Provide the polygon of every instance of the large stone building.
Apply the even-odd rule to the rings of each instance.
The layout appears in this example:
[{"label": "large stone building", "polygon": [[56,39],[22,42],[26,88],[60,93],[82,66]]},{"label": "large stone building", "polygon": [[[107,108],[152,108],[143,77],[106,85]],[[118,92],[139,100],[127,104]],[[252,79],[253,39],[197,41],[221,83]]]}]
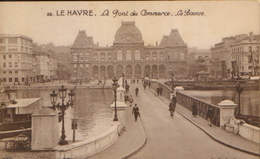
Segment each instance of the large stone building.
[{"label": "large stone building", "polygon": [[85,31],[79,31],[79,32],[71,48],[72,60],[72,64],[74,69],[73,74],[74,79],[101,79],[99,80],[110,79],[114,76],[120,77],[123,73],[127,79],[136,78],[141,78],[148,77],[157,79],[158,78],[169,78],[172,71],[176,77],[185,77],[187,72],[186,58],[187,56],[187,46],[184,42],[177,29],[172,29],[169,35],[163,37],[159,45],[151,46],[145,46],[143,39],[142,34],[135,24],[136,22],[128,21],[126,22],[122,22],[120,27],[116,32],[114,39],[113,45],[109,47],[101,47],[94,43],[93,38],[86,35]]},{"label": "large stone building", "polygon": [[[230,78],[235,75],[241,75],[245,74],[258,75],[259,73],[259,59],[259,42],[260,40],[259,35],[255,35],[252,33],[248,34],[242,34],[234,36],[228,37],[223,38],[221,42],[216,44],[211,48],[212,60],[214,65],[212,66],[211,71],[211,75],[215,77],[216,78]],[[251,59],[251,53],[252,54],[254,59],[250,64],[249,58],[250,56]],[[253,51],[254,53],[250,52]]]},{"label": "large stone building", "polygon": [[17,85],[18,83],[22,84],[30,82],[33,78],[32,69],[32,39],[28,37],[21,35],[13,35],[1,34],[0,37],[0,71],[1,83],[5,85],[8,85],[16,83]]},{"label": "large stone building", "polygon": [[238,40],[231,45],[231,52],[232,64],[233,70],[237,70],[233,72],[236,72],[240,74],[238,75],[251,75],[253,76],[260,75],[260,39],[258,39],[251,34],[250,35],[243,39]]},{"label": "large stone building", "polygon": [[0,34],[0,85],[19,85],[28,84],[36,82],[40,82],[46,80],[51,80],[56,78],[57,66],[56,59],[49,55],[54,53],[49,51],[44,51],[35,46],[32,39],[28,37],[23,35],[10,34]]}]

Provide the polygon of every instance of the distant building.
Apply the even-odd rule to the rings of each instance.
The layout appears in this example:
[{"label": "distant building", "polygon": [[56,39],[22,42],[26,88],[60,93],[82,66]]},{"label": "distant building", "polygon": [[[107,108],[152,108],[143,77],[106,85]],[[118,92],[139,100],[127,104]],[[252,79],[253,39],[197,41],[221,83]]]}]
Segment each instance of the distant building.
[{"label": "distant building", "polygon": [[200,57],[211,58],[211,53],[210,49],[201,49],[194,47],[190,47],[192,48],[188,48],[188,54],[190,58],[190,56],[194,59],[198,59]]},{"label": "distant building", "polygon": [[72,73],[72,66],[71,61],[72,57],[70,51],[70,47],[72,46],[55,46],[55,45],[51,43],[45,44],[38,45],[45,50],[50,51],[50,53],[49,53],[52,60],[49,62],[53,63],[54,62],[53,66],[52,64],[50,65],[54,67],[51,68],[51,74],[53,74],[54,78],[55,79],[66,80],[64,79],[69,80]]},{"label": "distant building", "polygon": [[250,75],[254,76],[256,75],[260,75],[260,39],[255,38],[251,32],[246,38],[238,40],[231,45],[232,54],[231,52],[233,70],[237,70],[235,72],[239,73],[239,75]]},{"label": "distant building", "polygon": [[209,70],[211,58],[211,54],[209,49],[199,49],[195,47],[188,49],[188,59],[187,57],[188,65],[188,70],[189,76],[194,78],[198,73],[202,71],[207,72],[211,71]]},{"label": "distant building", "polygon": [[21,35],[14,35],[0,34],[0,73],[1,83],[5,85],[24,84],[29,83],[33,80],[32,63],[33,59],[32,54],[32,44],[33,40],[31,38]]},{"label": "distant building", "polygon": [[57,79],[58,64],[58,62],[56,58],[52,56],[49,56],[49,66],[50,76],[50,80],[54,80]]},{"label": "distant building", "polygon": [[57,78],[57,61],[53,56],[53,54],[52,50],[42,48],[42,47],[35,44],[34,43],[33,50],[33,55],[36,62],[35,63],[34,71],[36,75],[36,77],[35,81],[38,82],[43,82],[55,79]]},{"label": "distant building", "polygon": [[169,78],[171,72],[175,73],[176,77],[187,76],[187,47],[177,29],[172,29],[169,35],[163,37],[159,45],[151,46],[145,46],[140,30],[136,27],[135,22],[128,21],[126,22],[122,22],[120,27],[115,34],[113,45],[109,47],[101,47],[93,42],[93,38],[86,35],[85,31],[79,31],[79,32],[71,48],[73,71],[73,75],[74,79],[79,79],[83,80],[88,79],[110,79],[114,76],[121,76],[123,73],[127,79],[148,77],[157,79],[158,78]]},{"label": "distant building", "polygon": [[[253,35],[251,32],[248,36],[248,34],[242,34],[234,36],[228,37],[223,38],[221,42],[214,45],[211,49],[212,63],[213,61],[214,66],[212,66],[211,72],[211,76],[215,76],[217,78],[230,78],[239,71],[241,75],[241,73],[245,72],[249,73],[248,68],[249,68],[248,64],[246,64],[245,60],[245,56],[247,56],[249,47],[251,45],[252,49],[254,47],[255,54],[258,54],[259,56],[259,51],[257,51],[257,46],[259,46],[259,35]],[[249,41],[249,39],[254,39],[254,43],[253,40]],[[257,59],[257,55],[253,56]],[[246,43],[244,42],[247,41]]]}]

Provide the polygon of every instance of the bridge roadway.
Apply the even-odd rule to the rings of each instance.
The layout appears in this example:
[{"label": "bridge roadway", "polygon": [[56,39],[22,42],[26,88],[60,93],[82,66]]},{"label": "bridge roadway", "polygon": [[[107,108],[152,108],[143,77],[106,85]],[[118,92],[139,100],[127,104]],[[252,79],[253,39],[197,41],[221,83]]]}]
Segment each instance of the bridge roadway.
[{"label": "bridge roadway", "polygon": [[[233,149],[225,146],[216,142],[209,137],[199,129],[192,124],[180,115],[175,113],[174,120],[170,117],[167,105],[158,98],[148,89],[144,90],[140,88],[142,86],[139,86],[140,91],[139,96],[135,98],[135,102],[140,106],[141,117],[146,130],[148,141],[144,148],[134,155],[129,158],[132,159],[260,159],[256,156],[253,156]],[[131,85],[132,89],[134,89],[135,85]]]}]

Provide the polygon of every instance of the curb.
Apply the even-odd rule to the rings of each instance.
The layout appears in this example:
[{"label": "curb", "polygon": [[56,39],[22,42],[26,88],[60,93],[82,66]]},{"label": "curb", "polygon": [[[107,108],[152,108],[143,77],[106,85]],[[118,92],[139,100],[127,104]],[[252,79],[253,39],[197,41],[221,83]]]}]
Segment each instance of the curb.
[{"label": "curb", "polygon": [[145,138],[144,142],[138,147],[134,150],[126,155],[122,157],[120,158],[122,159],[126,159],[137,153],[146,145],[147,141],[147,136],[145,128],[143,124],[143,122],[140,117],[141,126],[142,126]]},{"label": "curb", "polygon": [[210,134],[207,130],[203,128],[198,124],[190,119],[186,116],[178,111],[175,111],[187,120],[190,121],[190,122],[201,130],[212,139],[217,142],[231,148],[247,153],[251,155],[258,156],[260,156],[260,153],[256,153],[251,151],[245,150],[240,148],[226,143],[218,139],[214,135]]}]

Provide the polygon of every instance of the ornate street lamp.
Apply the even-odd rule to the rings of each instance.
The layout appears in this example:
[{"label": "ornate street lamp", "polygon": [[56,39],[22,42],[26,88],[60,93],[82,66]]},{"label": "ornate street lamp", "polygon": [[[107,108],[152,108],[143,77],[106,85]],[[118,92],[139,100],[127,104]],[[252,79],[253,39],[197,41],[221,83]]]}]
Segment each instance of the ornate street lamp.
[{"label": "ornate street lamp", "polygon": [[115,76],[112,80],[113,82],[112,87],[113,85],[114,93],[114,101],[115,105],[114,108],[115,114],[114,112],[114,117],[113,121],[118,121],[117,112],[117,108],[116,104],[117,98],[117,90],[118,86],[119,86],[117,82],[118,82],[118,80]]},{"label": "ornate street lamp", "polygon": [[237,115],[240,115],[240,96],[243,90],[243,89],[240,84],[240,81],[237,82],[235,87],[238,94],[238,104]]},{"label": "ornate street lamp", "polygon": [[[64,120],[65,112],[69,107],[70,106],[72,107],[75,100],[75,94],[74,90],[72,90],[68,91],[67,88],[66,88],[62,85],[60,89],[59,88],[57,94],[54,89],[50,95],[50,98],[52,106],[52,109],[57,110],[59,110],[61,112],[62,122],[62,129],[61,133],[62,133],[59,143],[60,145],[64,145],[69,143],[64,139],[66,138],[65,133]],[[58,97],[61,99],[61,104],[59,103],[57,103]],[[68,94],[68,101],[64,102]]]}]

